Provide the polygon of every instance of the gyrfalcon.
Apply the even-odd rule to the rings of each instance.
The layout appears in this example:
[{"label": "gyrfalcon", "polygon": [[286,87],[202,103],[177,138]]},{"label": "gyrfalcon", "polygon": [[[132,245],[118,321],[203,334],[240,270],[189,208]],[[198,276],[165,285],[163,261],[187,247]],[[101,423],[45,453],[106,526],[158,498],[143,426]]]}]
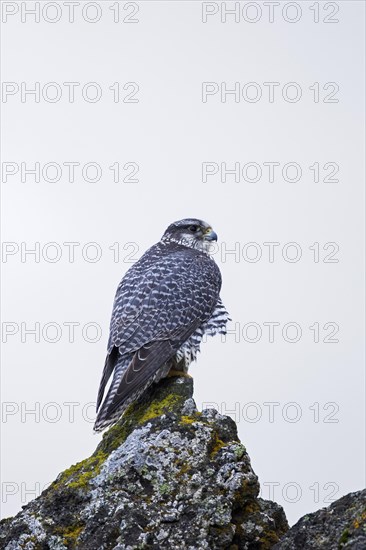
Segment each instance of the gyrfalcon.
[{"label": "gyrfalcon", "polygon": [[[219,268],[209,254],[211,241],[217,241],[217,236],[209,224],[199,219],[184,219],[170,224],[159,242],[150,248],[127,272],[118,286],[113,306],[107,355],[97,398],[97,418],[93,429],[97,432],[116,422],[130,404],[141,396],[151,384],[167,376],[170,370],[187,373],[189,364],[196,358],[204,334],[226,333],[228,314],[220,299],[221,277]],[[102,405],[102,401],[106,385],[113,372],[113,379]]]}]

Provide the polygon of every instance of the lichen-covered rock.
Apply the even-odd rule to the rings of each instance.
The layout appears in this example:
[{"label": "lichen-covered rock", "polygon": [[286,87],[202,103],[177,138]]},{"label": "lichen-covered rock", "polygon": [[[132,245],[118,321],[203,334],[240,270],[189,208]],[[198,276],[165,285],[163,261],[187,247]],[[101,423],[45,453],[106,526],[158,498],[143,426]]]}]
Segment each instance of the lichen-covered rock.
[{"label": "lichen-covered rock", "polygon": [[298,521],[287,533],[278,544],[273,547],[273,550],[315,550],[319,549],[334,550],[366,550],[366,490],[348,494],[333,503],[328,507],[305,516]]},{"label": "lichen-covered rock", "polygon": [[55,482],[13,519],[4,520],[0,525],[0,547],[9,550],[61,550],[70,549],[101,550],[166,549],[174,550],[219,549],[270,549],[289,528],[282,508],[276,504],[258,498],[259,488],[258,480],[251,467],[249,456],[238,438],[235,422],[211,409],[199,413],[192,398],[193,384],[190,378],[168,378],[151,390],[147,399],[130,407],[123,419],[108,431],[92,456],[60,474]]}]

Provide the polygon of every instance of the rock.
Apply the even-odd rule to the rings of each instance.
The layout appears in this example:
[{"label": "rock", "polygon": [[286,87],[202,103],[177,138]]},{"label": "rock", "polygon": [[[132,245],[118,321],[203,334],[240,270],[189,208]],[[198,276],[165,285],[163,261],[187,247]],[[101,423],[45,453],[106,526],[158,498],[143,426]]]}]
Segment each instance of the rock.
[{"label": "rock", "polygon": [[162,381],[150,391],[146,399],[131,406],[123,418],[108,431],[92,456],[64,471],[38,498],[26,505],[16,517],[4,520],[0,525],[0,547],[6,550],[63,550],[67,549],[98,550],[168,549],[172,550],[221,549],[270,549],[289,528],[282,508],[276,504],[258,498],[259,484],[244,446],[239,442],[235,422],[213,410],[198,412],[192,398],[194,382],[187,378],[170,378]]},{"label": "rock", "polygon": [[357,492],[351,493],[341,498],[333,503],[328,507],[305,516],[298,521],[287,533],[278,544],[274,545],[273,550],[311,550],[318,549],[341,550],[366,550],[366,490]]}]

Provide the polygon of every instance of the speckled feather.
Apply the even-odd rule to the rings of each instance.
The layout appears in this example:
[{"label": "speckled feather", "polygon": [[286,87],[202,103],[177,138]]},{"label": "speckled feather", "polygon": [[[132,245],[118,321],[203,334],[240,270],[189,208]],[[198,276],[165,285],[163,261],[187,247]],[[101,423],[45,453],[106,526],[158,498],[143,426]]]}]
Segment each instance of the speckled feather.
[{"label": "speckled feather", "polygon": [[106,397],[100,409],[94,428],[97,432],[115,422],[133,400],[137,399],[153,382],[165,376],[174,364],[183,363],[183,370],[187,370],[190,362],[195,359],[203,335],[224,332],[228,315],[219,297],[221,285],[221,276],[218,266],[208,254],[194,247],[180,244],[172,240],[162,240],[147,251],[128,271],[118,287],[114,301],[108,346],[108,353],[98,394],[97,409],[100,407],[107,382],[113,372],[113,380]]}]

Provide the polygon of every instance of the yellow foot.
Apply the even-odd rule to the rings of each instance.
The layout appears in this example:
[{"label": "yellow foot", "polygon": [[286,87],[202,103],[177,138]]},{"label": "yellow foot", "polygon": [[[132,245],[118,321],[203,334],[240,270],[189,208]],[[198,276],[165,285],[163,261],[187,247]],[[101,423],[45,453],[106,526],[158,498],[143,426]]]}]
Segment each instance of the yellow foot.
[{"label": "yellow foot", "polygon": [[182,371],[178,371],[178,370],[171,369],[168,374],[167,377],[178,377],[193,378],[189,374]]}]

